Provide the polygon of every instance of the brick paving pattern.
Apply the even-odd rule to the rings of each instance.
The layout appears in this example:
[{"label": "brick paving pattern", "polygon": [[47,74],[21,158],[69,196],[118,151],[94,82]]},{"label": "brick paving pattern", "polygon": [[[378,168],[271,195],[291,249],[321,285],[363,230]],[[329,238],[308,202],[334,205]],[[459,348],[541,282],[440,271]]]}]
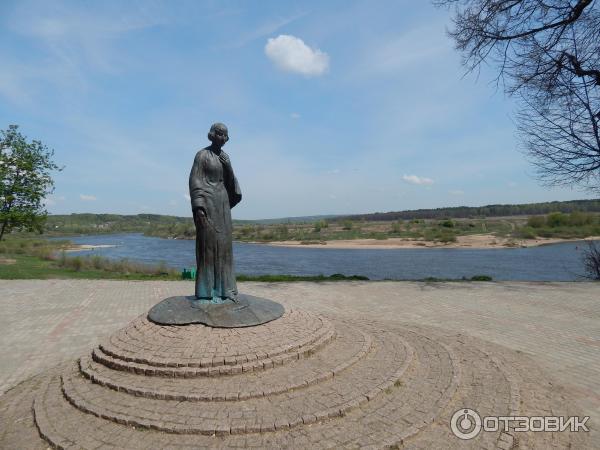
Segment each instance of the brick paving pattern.
[{"label": "brick paving pattern", "polygon": [[[313,448],[591,448],[600,446],[594,424],[597,397],[581,395],[589,389],[598,396],[598,373],[589,367],[571,366],[573,359],[600,356],[598,339],[599,286],[585,283],[536,284],[532,283],[437,284],[411,283],[241,284],[243,291],[281,301],[287,309],[283,317],[262,326],[238,329],[214,329],[199,325],[180,327],[160,326],[147,321],[143,312],[166,296],[184,294],[190,283],[79,281],[0,282],[2,307],[8,312],[0,321],[5,327],[2,361],[10,364],[0,372],[0,382],[10,388],[0,399],[0,447],[5,448]],[[482,432],[472,441],[461,441],[452,435],[448,421],[455,411],[467,407],[485,415],[592,415],[589,433]],[[563,361],[562,371],[551,370],[557,357]],[[566,333],[572,340],[545,343]],[[561,289],[570,304],[559,304]]]}]

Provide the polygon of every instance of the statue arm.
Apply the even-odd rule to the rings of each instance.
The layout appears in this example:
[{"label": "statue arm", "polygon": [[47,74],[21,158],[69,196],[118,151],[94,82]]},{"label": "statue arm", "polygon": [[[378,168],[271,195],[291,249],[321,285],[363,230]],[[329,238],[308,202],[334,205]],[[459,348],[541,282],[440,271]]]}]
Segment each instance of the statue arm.
[{"label": "statue arm", "polygon": [[224,175],[224,181],[227,192],[229,198],[230,208],[232,208],[240,202],[242,198],[241,188],[240,190],[239,184],[234,174],[229,157],[225,152],[222,152],[219,159],[220,159],[223,165]]},{"label": "statue arm", "polygon": [[195,158],[189,177],[189,192],[194,219],[199,214],[206,215],[206,207],[203,193],[204,177],[202,170],[202,153],[198,152]]},{"label": "statue arm", "polygon": [[241,188],[240,190],[239,184],[233,173],[230,187],[227,189],[228,191],[230,203],[230,208],[232,208],[238,204],[242,198]]}]

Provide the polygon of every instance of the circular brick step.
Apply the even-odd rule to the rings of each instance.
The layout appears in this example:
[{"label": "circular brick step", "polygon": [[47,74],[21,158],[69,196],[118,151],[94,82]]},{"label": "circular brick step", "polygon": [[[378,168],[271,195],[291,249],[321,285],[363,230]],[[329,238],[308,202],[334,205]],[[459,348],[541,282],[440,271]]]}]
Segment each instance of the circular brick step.
[{"label": "circular brick step", "polygon": [[[35,420],[42,436],[56,448],[150,448],[211,447],[228,448],[251,447],[274,448],[354,448],[358,447],[459,448],[465,443],[452,436],[448,424],[449,417],[458,409],[467,405],[483,414],[516,415],[547,410],[557,411],[562,406],[560,398],[555,398],[553,390],[531,362],[505,349],[461,336],[435,335],[433,329],[398,328],[382,333],[361,324],[377,341],[392,340],[390,333],[409,344],[414,352],[414,359],[401,381],[383,390],[370,400],[336,418],[329,417],[292,427],[278,426],[276,421],[270,424],[270,418],[250,433],[246,430],[227,426],[226,418],[204,419],[206,434],[180,433],[164,433],[161,427],[140,429],[135,422],[123,417],[121,423],[76,409],[64,398],[60,385],[60,377],[54,376],[46,389],[37,396],[34,405]],[[519,433],[519,443],[531,448],[547,448],[553,445],[582,448],[591,446],[584,433],[535,433],[534,439],[530,434]],[[479,448],[509,448],[516,442],[510,433],[484,432],[472,443]],[[246,402],[237,402],[242,419],[247,410],[243,406]],[[165,418],[164,412],[157,411],[156,421]],[[132,407],[131,415],[138,411]]]},{"label": "circular brick step", "polygon": [[279,394],[313,385],[337,375],[346,370],[368,354],[372,347],[372,337],[355,327],[338,327],[335,339],[319,351],[270,370],[253,373],[244,372],[243,374],[224,378],[208,377],[199,378],[151,377],[123,371],[116,371],[87,356],[80,358],[79,369],[84,376],[93,382],[117,391],[148,398],[196,401],[233,401]]},{"label": "circular brick step", "polygon": [[[135,364],[160,368],[208,368],[241,367],[245,365],[260,367],[260,362],[268,359],[278,361],[291,355],[301,355],[312,350],[316,342],[322,342],[325,337],[332,335],[333,327],[330,322],[319,316],[291,308],[279,319],[256,327],[240,328],[213,328],[202,325],[172,326],[154,324],[143,315],[99,345],[100,353],[121,361],[132,364],[133,372],[136,368]],[[159,370],[158,372],[172,376],[169,371]],[[209,371],[197,371],[199,375]],[[211,373],[218,374],[214,369]]]},{"label": "circular brick step", "polygon": [[[183,378],[206,377],[215,377],[225,375],[235,375],[244,372],[258,371],[279,366],[305,357],[319,350],[335,337],[335,330],[330,326],[321,334],[308,344],[288,351],[291,347],[286,347],[286,350],[270,356],[266,354],[257,358],[254,354],[254,359],[247,355],[242,358],[247,362],[230,365],[212,365],[205,367],[200,367],[183,363],[178,367],[170,366],[158,366],[154,364],[147,364],[114,357],[113,354],[107,354],[102,346],[95,348],[92,352],[92,360],[116,370],[129,372],[147,376],[153,376]],[[240,360],[240,355],[235,359]]]},{"label": "circular brick step", "polygon": [[[214,434],[213,423],[218,423],[220,428],[237,432],[251,432],[268,431],[274,426],[288,428],[323,419],[341,416],[378,395],[399,380],[413,359],[410,347],[398,336],[391,334],[384,339],[374,338],[374,350],[346,370],[331,378],[298,391],[286,392],[269,396],[226,402],[212,402],[169,400],[133,396],[125,392],[118,392],[91,382],[80,375],[77,366],[73,365],[62,377],[64,395],[70,403],[83,411],[121,423],[127,423],[174,433]],[[246,415],[239,415],[239,410],[246,411]]]}]

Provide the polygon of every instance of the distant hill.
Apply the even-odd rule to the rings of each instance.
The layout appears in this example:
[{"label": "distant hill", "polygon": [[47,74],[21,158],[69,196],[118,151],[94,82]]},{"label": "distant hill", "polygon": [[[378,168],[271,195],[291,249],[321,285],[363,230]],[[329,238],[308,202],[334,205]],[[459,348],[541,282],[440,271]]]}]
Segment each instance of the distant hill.
[{"label": "distant hill", "polygon": [[[75,213],[67,215],[49,215],[45,227],[47,233],[54,234],[78,234],[138,232],[152,234],[160,233],[165,230],[168,235],[188,235],[193,232],[193,221],[191,217],[183,217],[153,214],[122,215],[114,214]],[[234,220],[234,225],[257,224],[267,225],[285,223],[311,223],[319,220],[330,219],[337,217],[332,215],[317,215],[309,216],[254,220]]]},{"label": "distant hill", "polygon": [[[478,207],[456,207],[414,210],[342,216],[338,215],[321,215],[255,220],[234,220],[234,224],[241,225],[251,224],[264,225],[295,223],[311,223],[322,220],[335,221],[353,220],[378,221],[389,221],[419,219],[464,218],[492,217],[546,214],[557,211],[568,213],[573,211],[592,212],[600,212],[600,200],[575,200],[571,201],[508,205],[490,205]],[[193,236],[193,218],[153,214],[122,215],[114,214],[97,214],[83,213],[66,215],[49,215],[46,224],[46,231],[52,234],[76,234],[138,232],[154,235],[159,234],[174,236]]]},{"label": "distant hill", "polygon": [[428,209],[409,210],[392,212],[380,212],[356,215],[338,216],[335,220],[392,221],[399,220],[424,219],[459,218],[471,218],[494,217],[547,214],[553,212],[559,212],[568,213],[573,211],[592,212],[600,212],[600,200],[573,200],[571,201],[557,201],[540,203],[520,204],[500,204],[477,207],[469,207],[465,206]]},{"label": "distant hill", "polygon": [[330,220],[339,217],[338,215],[315,215],[313,216],[308,216],[290,217],[269,219],[251,220],[234,220],[234,222],[244,223],[265,224],[265,225],[270,224],[300,223],[312,223],[321,220]]},{"label": "distant hill", "polygon": [[193,223],[191,218],[153,214],[124,215],[112,214],[102,214],[80,213],[81,214],[59,215],[49,215],[46,224],[46,231],[64,234],[83,234],[93,232],[103,233],[104,232],[112,233],[127,232],[143,232],[150,228],[158,226],[180,225],[185,225]]}]

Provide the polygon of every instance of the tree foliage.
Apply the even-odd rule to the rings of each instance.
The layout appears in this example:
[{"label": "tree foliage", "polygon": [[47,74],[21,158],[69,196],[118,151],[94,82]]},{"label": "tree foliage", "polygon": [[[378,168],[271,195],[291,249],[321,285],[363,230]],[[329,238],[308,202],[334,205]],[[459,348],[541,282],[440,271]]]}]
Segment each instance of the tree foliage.
[{"label": "tree foliage", "polygon": [[63,170],[52,161],[54,153],[39,141],[34,140],[30,142],[18,131],[18,126],[10,125],[8,129],[1,131],[0,142],[0,241],[5,233],[15,229],[31,231],[41,231],[47,215],[43,205],[44,198],[53,191],[53,181],[50,173],[54,170]]},{"label": "tree foliage", "polygon": [[517,116],[517,125],[524,151],[536,166],[541,180],[550,185],[580,185],[600,193],[600,0],[436,0],[436,4],[454,7],[453,26],[449,33],[463,55],[463,62],[469,70],[478,69],[482,63],[491,63],[498,68],[498,81],[503,83],[506,92],[517,97],[521,106]]},{"label": "tree foliage", "polygon": [[571,213],[575,211],[588,212],[600,212],[600,200],[574,200],[572,201],[557,201],[540,203],[522,204],[489,205],[477,207],[469,207],[465,206],[441,208],[385,212],[348,216],[341,216],[330,220],[343,223],[349,220],[384,221],[405,220],[436,219],[459,218],[496,217],[543,214],[555,212]]}]

